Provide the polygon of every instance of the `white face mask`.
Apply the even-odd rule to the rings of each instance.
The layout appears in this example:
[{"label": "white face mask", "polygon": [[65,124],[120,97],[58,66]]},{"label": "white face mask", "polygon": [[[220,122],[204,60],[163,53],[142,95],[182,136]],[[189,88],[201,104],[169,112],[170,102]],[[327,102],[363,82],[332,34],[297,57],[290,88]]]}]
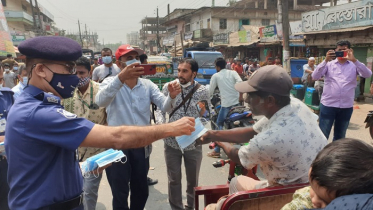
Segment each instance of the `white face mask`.
[{"label": "white face mask", "polygon": [[139,60],[135,59],[131,59],[133,60],[130,60],[126,62],[126,66],[128,66],[134,63],[138,63],[141,64]]},{"label": "white face mask", "polygon": [[6,72],[9,72],[11,70],[9,69],[5,69]]},{"label": "white face mask", "polygon": [[185,84],[181,84],[178,78],[177,80],[178,82],[182,88],[186,88],[190,86],[191,84],[190,80],[189,82]]}]

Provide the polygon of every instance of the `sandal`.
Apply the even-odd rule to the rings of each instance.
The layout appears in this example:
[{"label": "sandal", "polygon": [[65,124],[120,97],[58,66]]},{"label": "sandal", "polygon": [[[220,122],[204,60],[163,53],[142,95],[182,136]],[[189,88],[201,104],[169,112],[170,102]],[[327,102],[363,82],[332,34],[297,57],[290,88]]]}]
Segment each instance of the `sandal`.
[{"label": "sandal", "polygon": [[209,157],[216,158],[220,158],[220,153],[218,153],[214,151],[207,153],[208,158]]}]

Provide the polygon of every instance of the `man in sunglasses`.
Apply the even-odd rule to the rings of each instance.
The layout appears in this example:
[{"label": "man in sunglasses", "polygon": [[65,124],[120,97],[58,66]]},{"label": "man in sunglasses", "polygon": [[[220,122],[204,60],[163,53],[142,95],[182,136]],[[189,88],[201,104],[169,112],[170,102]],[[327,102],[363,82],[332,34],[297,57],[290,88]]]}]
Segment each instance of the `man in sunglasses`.
[{"label": "man in sunglasses", "polygon": [[[75,89],[73,97],[66,99],[64,99],[62,105],[64,106],[65,110],[77,115],[79,117],[85,118],[94,123],[102,125],[107,125],[106,120],[106,112],[105,108],[98,106],[95,102],[95,97],[99,89],[99,83],[95,82],[90,79],[90,73],[91,69],[90,62],[86,57],[82,56],[76,62],[76,73],[79,78],[78,88]],[[88,177],[84,177],[84,182],[83,186],[84,192],[84,200],[83,204],[85,210],[92,210],[96,209],[96,205],[98,196],[99,185],[102,178],[102,172],[95,176],[94,177],[93,173]],[[79,162],[85,161],[88,158],[102,152],[107,149],[102,148],[82,147],[78,147],[79,157]]]},{"label": "man in sunglasses", "polygon": [[[59,100],[72,97],[79,82],[74,61],[82,56],[81,46],[77,42],[65,37],[49,36],[51,37],[36,37],[22,42],[19,46],[19,51],[26,56],[26,65],[30,74],[29,85],[24,89],[24,93],[18,98],[8,115],[8,123],[6,127],[5,148],[8,160],[9,205],[10,209],[46,209],[83,210],[83,182],[82,173],[79,166],[79,157],[76,151],[79,146],[86,147],[123,149],[144,147],[159,139],[171,136],[190,135],[194,130],[194,118],[184,118],[172,123],[162,125],[135,127],[137,126],[122,126],[110,127],[96,124],[84,118],[79,118],[76,114],[66,111]],[[135,78],[144,73],[143,68],[131,65],[123,70],[125,79]]]}]

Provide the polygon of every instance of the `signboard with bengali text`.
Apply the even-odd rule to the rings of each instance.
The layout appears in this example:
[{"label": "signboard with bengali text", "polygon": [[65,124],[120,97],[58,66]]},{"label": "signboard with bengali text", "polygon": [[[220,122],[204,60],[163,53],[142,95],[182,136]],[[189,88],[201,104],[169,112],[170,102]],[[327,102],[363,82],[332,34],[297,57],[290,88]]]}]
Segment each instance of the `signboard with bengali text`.
[{"label": "signboard with bengali text", "polygon": [[15,58],[15,52],[11,36],[10,35],[8,26],[7,21],[5,17],[2,4],[0,4],[0,56],[5,56],[8,54],[12,54]]},{"label": "signboard with bengali text", "polygon": [[350,3],[313,11],[302,13],[303,32],[321,31],[338,29],[343,28],[347,28],[365,26],[369,26],[373,25],[373,0],[361,0],[354,2]]}]

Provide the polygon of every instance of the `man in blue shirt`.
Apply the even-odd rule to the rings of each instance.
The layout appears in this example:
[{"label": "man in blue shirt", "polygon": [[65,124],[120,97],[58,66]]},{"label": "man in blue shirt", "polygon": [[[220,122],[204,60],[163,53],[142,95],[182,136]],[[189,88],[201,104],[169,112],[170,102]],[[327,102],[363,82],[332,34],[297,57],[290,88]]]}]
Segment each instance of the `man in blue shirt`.
[{"label": "man in blue shirt", "polygon": [[[5,129],[7,117],[9,111],[14,101],[13,98],[13,93],[9,88],[3,87],[4,80],[3,79],[3,71],[0,65],[0,142],[4,142]],[[8,204],[8,199],[9,187],[7,181],[7,177],[8,165],[6,157],[3,155],[3,148],[0,148],[0,209],[3,210],[7,210],[9,209]]]},{"label": "man in blue shirt", "polygon": [[[29,74],[29,84],[13,106],[8,115],[8,122],[6,127],[5,148],[8,160],[9,205],[10,209],[26,209],[30,210],[43,209],[64,209],[68,210],[83,209],[82,202],[83,181],[76,151],[79,146],[88,147],[122,149],[143,147],[166,136],[190,134],[194,129],[194,120],[190,118],[185,118],[177,122],[159,126],[139,127],[131,126],[111,127],[95,124],[84,118],[80,118],[64,109],[59,100],[71,97],[79,82],[76,72],[74,61],[83,55],[80,45],[71,39],[64,37],[36,37],[22,42],[18,47],[20,52],[26,56],[26,64]],[[123,78],[128,79],[140,76],[143,72],[143,68],[132,65],[123,70]]]},{"label": "man in blue shirt", "polygon": [[[134,77],[128,80],[124,76],[124,72],[120,72],[117,76],[108,78],[103,81],[100,86],[100,90],[96,96],[96,103],[102,107],[106,107],[108,126],[133,125],[138,125],[142,126],[150,124],[150,106],[152,102],[163,111],[170,111],[175,105],[175,100],[173,100],[181,91],[181,87],[176,83],[170,83],[170,93],[167,98],[151,80]],[[149,166],[149,156],[152,148],[148,146],[144,148],[122,150],[127,157],[127,164],[114,163],[112,166],[106,169],[107,176],[113,195],[113,209],[133,209],[133,210],[144,209],[148,196],[148,188],[147,177]],[[121,45],[115,53],[117,64],[121,69],[124,69],[132,64],[136,63],[140,66],[139,55],[144,52],[139,49],[135,49],[128,45]],[[128,204],[128,199],[129,191],[131,191],[130,202],[130,208]]]}]

